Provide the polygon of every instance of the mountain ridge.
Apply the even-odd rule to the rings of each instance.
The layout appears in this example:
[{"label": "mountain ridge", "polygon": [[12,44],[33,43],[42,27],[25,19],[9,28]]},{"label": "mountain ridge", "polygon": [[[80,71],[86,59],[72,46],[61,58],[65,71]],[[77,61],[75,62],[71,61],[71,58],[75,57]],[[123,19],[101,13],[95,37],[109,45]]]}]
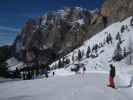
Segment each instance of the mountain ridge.
[{"label": "mountain ridge", "polygon": [[[132,12],[133,4],[132,0],[116,0],[118,1],[112,0],[104,0],[104,1],[101,8],[95,12],[92,12],[88,10],[78,7],[73,7],[69,8],[69,7],[64,8],[64,10],[60,10],[52,12],[50,12],[39,18],[37,20],[31,19],[27,21],[24,27],[20,33],[17,37],[14,43],[14,49],[13,56],[14,56],[19,60],[25,62],[23,63],[28,63],[34,66],[38,66],[42,65],[49,64],[56,60],[72,51],[74,49],[80,46],[86,40],[92,37],[97,33],[106,27],[117,21],[120,21],[132,15]],[[130,6],[126,6],[129,5],[130,3]]]},{"label": "mountain ridge", "polygon": [[[47,62],[43,64],[45,64],[53,61],[48,61],[48,58],[55,59],[59,58],[59,56],[62,56],[66,54],[76,47],[77,47],[83,43],[83,41],[92,36],[92,32],[88,32],[90,26],[90,29],[92,24],[96,25],[93,27],[95,27],[100,24],[102,29],[104,26],[101,22],[103,21],[96,21],[98,20],[102,20],[100,14],[99,16],[98,11],[92,11],[94,12],[78,7],[73,7],[69,8],[64,8],[64,10],[60,10],[53,12],[49,12],[35,21],[34,19],[29,20],[24,27],[21,32],[19,36],[18,35],[14,44],[16,57],[17,58],[24,61],[25,60],[31,62],[35,62],[32,60],[36,60],[33,58],[38,58],[40,61],[42,58],[41,64],[46,61]],[[94,30],[100,30],[98,28]],[[38,55],[40,55],[39,57],[35,57]],[[47,52],[47,50],[50,51],[52,52]]]}]

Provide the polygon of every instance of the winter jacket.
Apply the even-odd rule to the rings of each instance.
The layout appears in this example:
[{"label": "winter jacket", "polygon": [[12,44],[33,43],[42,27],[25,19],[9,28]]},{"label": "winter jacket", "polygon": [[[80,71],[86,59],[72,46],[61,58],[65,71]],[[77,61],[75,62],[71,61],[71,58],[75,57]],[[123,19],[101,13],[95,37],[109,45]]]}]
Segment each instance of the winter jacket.
[{"label": "winter jacket", "polygon": [[113,79],[114,78],[116,73],[115,68],[116,67],[109,67],[111,68],[110,71],[110,75]]}]

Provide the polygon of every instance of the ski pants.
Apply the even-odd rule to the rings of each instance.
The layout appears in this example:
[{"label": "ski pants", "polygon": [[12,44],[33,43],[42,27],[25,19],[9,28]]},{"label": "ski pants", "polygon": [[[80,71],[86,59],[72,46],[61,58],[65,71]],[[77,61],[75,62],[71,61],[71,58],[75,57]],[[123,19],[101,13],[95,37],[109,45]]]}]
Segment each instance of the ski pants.
[{"label": "ski pants", "polygon": [[114,79],[113,77],[109,76],[109,86],[113,88],[115,88],[115,84]]}]

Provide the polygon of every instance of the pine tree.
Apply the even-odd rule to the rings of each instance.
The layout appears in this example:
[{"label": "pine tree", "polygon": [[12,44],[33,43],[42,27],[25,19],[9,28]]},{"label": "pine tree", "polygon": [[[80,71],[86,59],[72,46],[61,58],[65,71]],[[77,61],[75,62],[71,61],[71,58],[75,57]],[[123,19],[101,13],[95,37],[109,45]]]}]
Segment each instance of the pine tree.
[{"label": "pine tree", "polygon": [[65,64],[65,56],[63,56],[62,59],[62,65],[64,68]]},{"label": "pine tree", "polygon": [[58,66],[58,68],[62,68],[63,66],[62,67],[62,63],[61,59],[59,59]]},{"label": "pine tree", "polygon": [[107,17],[102,17],[103,22],[104,26],[104,28],[106,28],[108,21]]},{"label": "pine tree", "polygon": [[122,37],[120,37],[120,33],[118,32],[116,36],[116,40],[118,40]]},{"label": "pine tree", "polygon": [[86,57],[89,58],[90,56],[91,50],[89,45],[86,53]]},{"label": "pine tree", "polygon": [[109,44],[109,35],[107,35],[106,38],[106,43]]},{"label": "pine tree", "polygon": [[122,51],[119,41],[116,48],[115,52],[114,50],[114,55],[113,60],[117,61],[121,61],[119,60],[123,59]]},{"label": "pine tree", "polygon": [[18,68],[16,67],[15,73],[16,73],[15,77],[16,75],[16,78],[20,78],[20,72]]},{"label": "pine tree", "polygon": [[120,44],[122,43],[122,41],[121,36],[119,32],[118,32],[116,36],[116,41],[117,39]]},{"label": "pine tree", "polygon": [[133,16],[130,21],[130,26],[133,26]]},{"label": "pine tree", "polygon": [[110,33],[109,33],[108,37],[111,44],[112,44],[112,37]]},{"label": "pine tree", "polygon": [[118,40],[121,45],[122,41],[120,33],[118,32],[116,36],[116,40]]},{"label": "pine tree", "polygon": [[78,60],[79,62],[82,58],[82,54],[80,50],[78,50]]},{"label": "pine tree", "polygon": [[127,55],[127,51],[125,47],[124,46],[123,52],[123,56],[126,57]]},{"label": "pine tree", "polygon": [[120,45],[122,42],[121,36],[118,41],[119,41]]},{"label": "pine tree", "polygon": [[83,49],[81,53],[83,54],[81,54],[83,58],[85,54],[84,55],[84,51]]},{"label": "pine tree", "polygon": [[128,46],[129,50],[129,65],[132,65],[132,57],[133,59],[132,53],[133,49],[132,46],[132,38],[130,33],[129,36],[129,48]]},{"label": "pine tree", "polygon": [[70,63],[70,59],[68,58],[65,59],[65,64],[69,64]]},{"label": "pine tree", "polygon": [[8,74],[9,74],[8,71],[7,64],[8,63],[4,62],[2,64],[1,62],[0,69],[0,76],[5,77],[9,77]]},{"label": "pine tree", "polygon": [[73,64],[75,59],[74,57],[74,53],[73,51],[72,58]]},{"label": "pine tree", "polygon": [[121,32],[122,34],[125,30],[125,25],[122,25],[121,28]]}]

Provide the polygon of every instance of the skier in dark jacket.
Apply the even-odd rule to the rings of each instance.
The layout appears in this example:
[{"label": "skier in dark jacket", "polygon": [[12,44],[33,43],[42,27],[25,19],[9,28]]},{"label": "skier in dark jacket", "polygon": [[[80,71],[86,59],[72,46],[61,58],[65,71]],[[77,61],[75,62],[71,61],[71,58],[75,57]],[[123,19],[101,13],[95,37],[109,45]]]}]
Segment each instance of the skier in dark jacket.
[{"label": "skier in dark jacket", "polygon": [[83,74],[85,74],[86,68],[84,64],[83,67]]},{"label": "skier in dark jacket", "polygon": [[109,85],[107,86],[114,88],[115,88],[115,84],[114,79],[116,73],[115,68],[112,64],[110,64],[110,68],[109,79]]},{"label": "skier in dark jacket", "polygon": [[53,74],[54,77],[55,73],[54,70],[52,74]]}]

